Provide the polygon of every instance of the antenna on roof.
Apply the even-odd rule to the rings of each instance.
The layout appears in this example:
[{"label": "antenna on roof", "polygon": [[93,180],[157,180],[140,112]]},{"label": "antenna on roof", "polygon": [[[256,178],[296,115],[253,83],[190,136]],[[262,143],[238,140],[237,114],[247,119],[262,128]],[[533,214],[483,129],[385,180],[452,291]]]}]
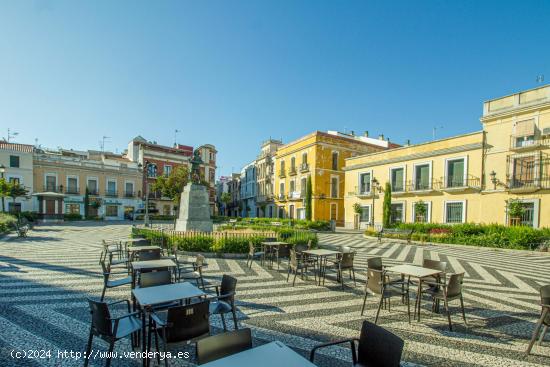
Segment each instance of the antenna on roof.
[{"label": "antenna on roof", "polygon": [[101,144],[100,142],[101,151],[104,152],[105,144],[105,140],[109,139],[111,137],[105,136],[103,136],[102,139]]},{"label": "antenna on roof", "polygon": [[440,126],[438,127],[433,127],[432,132],[432,136],[433,140],[436,140],[436,132],[438,129],[442,129],[443,127],[444,126]]},{"label": "antenna on roof", "polygon": [[178,129],[175,129],[174,134],[174,147],[177,147],[177,133],[180,132]]},{"label": "antenna on roof", "polygon": [[9,143],[11,138],[13,138],[20,134],[17,132],[12,132],[12,131],[9,127],[7,130],[8,134],[7,135],[7,140],[5,137],[4,140]]},{"label": "antenna on roof", "polygon": [[542,84],[544,81],[544,76],[542,73],[541,75],[537,75],[536,80],[537,83]]}]

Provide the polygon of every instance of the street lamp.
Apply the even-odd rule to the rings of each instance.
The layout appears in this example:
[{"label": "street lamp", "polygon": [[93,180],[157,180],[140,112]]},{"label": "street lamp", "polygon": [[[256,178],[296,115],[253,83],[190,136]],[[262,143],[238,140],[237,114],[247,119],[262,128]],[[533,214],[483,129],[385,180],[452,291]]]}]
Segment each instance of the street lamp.
[{"label": "street lamp", "polygon": [[371,224],[374,229],[374,211],[375,199],[377,191],[380,189],[380,185],[377,179],[373,177],[371,182],[372,198],[371,218]]},{"label": "street lamp", "polygon": [[[6,172],[6,167],[2,164],[0,164],[0,177],[3,181],[4,177],[4,173]],[[5,212],[5,199],[3,195],[2,198],[2,212]]]},{"label": "street lamp", "polygon": [[149,161],[145,161],[145,173],[146,177],[145,182],[145,190],[144,188],[145,196],[145,205],[144,226],[147,227],[149,226],[149,194],[148,175],[150,162]]}]

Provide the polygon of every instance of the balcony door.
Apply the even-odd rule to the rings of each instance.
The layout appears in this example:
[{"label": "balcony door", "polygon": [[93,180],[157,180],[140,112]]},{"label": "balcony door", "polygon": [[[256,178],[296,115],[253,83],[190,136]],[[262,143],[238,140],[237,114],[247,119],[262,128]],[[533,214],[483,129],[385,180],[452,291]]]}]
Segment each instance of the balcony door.
[{"label": "balcony door", "polygon": [[461,187],[465,185],[464,179],[465,177],[465,166],[464,157],[459,159],[447,160],[447,173],[446,171],[447,178],[446,187]]},{"label": "balcony door", "polygon": [[536,174],[536,161],[535,156],[527,156],[523,157],[519,157],[514,159],[513,166],[513,187],[531,186],[535,184]]}]

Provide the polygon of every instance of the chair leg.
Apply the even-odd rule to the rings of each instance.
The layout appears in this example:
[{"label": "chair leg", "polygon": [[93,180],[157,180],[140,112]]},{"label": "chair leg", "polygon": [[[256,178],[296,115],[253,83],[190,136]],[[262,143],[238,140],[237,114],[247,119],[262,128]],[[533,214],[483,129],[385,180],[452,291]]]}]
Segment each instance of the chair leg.
[{"label": "chair leg", "polygon": [[382,295],[381,297],[378,309],[376,315],[375,320],[375,324],[377,324],[377,322],[382,304],[385,299]]},{"label": "chair leg", "polygon": [[88,340],[86,352],[84,363],[84,367],[86,367],[88,366],[91,350],[93,338],[93,333],[91,328],[90,330],[89,338]]},{"label": "chair leg", "polygon": [[467,322],[465,314],[464,304],[462,295],[461,294],[460,300],[461,308],[464,324],[467,325]]},{"label": "chair leg", "polygon": [[291,269],[290,265],[287,272],[287,283],[289,280]]},{"label": "chair leg", "polygon": [[548,329],[548,326],[545,325],[539,339],[538,343],[539,347],[542,343],[542,341],[543,341]]},{"label": "chair leg", "polygon": [[408,317],[409,325],[411,322],[411,318],[410,303],[410,299],[409,294],[407,289],[406,296],[406,300],[408,312]]},{"label": "chair leg", "polygon": [[356,284],[355,272],[353,267],[351,270],[351,271],[353,275],[353,277],[354,287],[358,286]]},{"label": "chair leg", "polygon": [[[157,334],[156,328],[154,333],[155,339],[155,343],[156,351],[159,352],[160,352],[159,345],[158,336],[158,332]],[[157,361],[160,366],[160,357],[158,352],[157,354]]]},{"label": "chair leg", "polygon": [[295,283],[297,275],[298,269],[295,269],[294,272],[294,276],[292,285],[294,288],[295,284]]},{"label": "chair leg", "polygon": [[103,302],[106,290],[107,287],[105,285],[103,288],[102,294],[100,300],[102,302]]},{"label": "chair leg", "polygon": [[364,299],[361,312],[361,316],[363,316],[366,304],[367,297],[368,293],[366,288],[365,291]]},{"label": "chair leg", "polygon": [[531,340],[526,351],[526,355],[528,356],[529,355],[534,344],[537,339],[537,337],[543,322],[545,319],[548,312],[549,311],[547,307],[544,307],[541,316],[538,321],[533,332]]},{"label": "chair leg", "polygon": [[444,304],[446,311],[448,320],[449,328],[450,331],[453,331],[452,328],[451,316],[450,313],[447,299],[444,300]]},{"label": "chair leg", "polygon": [[108,357],[106,363],[106,367],[109,367],[111,363],[112,359],[111,357],[114,347],[115,339],[113,339],[110,341]]},{"label": "chair leg", "polygon": [[222,313],[220,313],[220,315],[222,322],[224,330],[224,331],[228,331],[227,330],[224,314]]},{"label": "chair leg", "polygon": [[235,308],[233,305],[232,310],[233,318],[235,330],[238,330],[238,326],[236,312]]}]

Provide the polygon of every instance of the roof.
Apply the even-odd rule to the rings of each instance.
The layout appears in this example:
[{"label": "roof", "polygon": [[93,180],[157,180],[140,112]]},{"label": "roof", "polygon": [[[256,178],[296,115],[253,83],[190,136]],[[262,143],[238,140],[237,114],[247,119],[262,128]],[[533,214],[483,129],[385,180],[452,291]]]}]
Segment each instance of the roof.
[{"label": "roof", "polygon": [[0,141],[0,149],[5,150],[9,150],[18,151],[26,153],[32,153],[34,148],[34,146],[25,144],[11,143],[4,141]]}]

